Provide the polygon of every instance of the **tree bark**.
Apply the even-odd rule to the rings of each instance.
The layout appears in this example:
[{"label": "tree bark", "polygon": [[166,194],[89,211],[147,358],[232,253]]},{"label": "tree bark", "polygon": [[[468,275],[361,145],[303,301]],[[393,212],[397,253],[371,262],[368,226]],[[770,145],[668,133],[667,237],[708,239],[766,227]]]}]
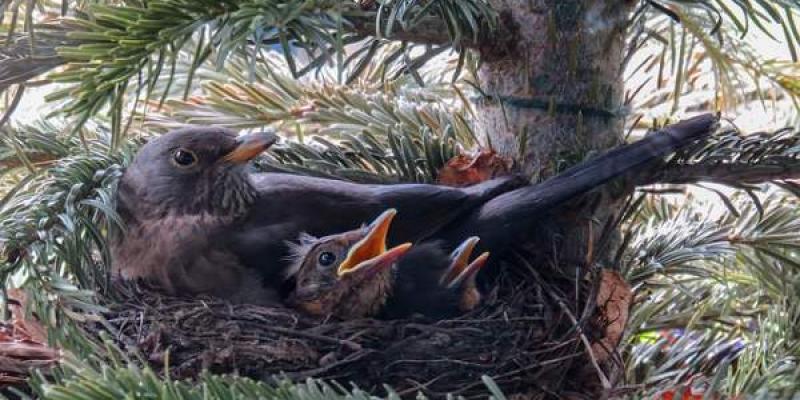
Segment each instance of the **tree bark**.
[{"label": "tree bark", "polygon": [[[482,51],[482,65],[479,71],[480,85],[486,96],[477,102],[478,120],[477,127],[481,133],[490,139],[495,149],[520,161],[524,171],[539,179],[549,177],[568,164],[574,164],[590,153],[620,144],[622,119],[611,115],[621,106],[623,98],[622,63],[628,8],[623,1],[569,0],[496,0],[493,5],[500,14],[503,25],[514,24],[516,32],[516,47],[507,55],[498,55],[489,44]],[[528,99],[531,104],[521,104]]]},{"label": "tree bark", "polygon": [[[500,13],[500,24],[515,33],[515,47],[504,54],[494,46],[486,45],[480,48],[482,64],[479,70],[479,78],[483,96],[476,101],[477,121],[475,130],[501,154],[515,159],[519,170],[535,181],[540,181],[596,153],[622,143],[623,120],[616,114],[623,101],[622,65],[626,26],[630,3],[619,0],[492,0],[492,6]],[[561,239],[556,247],[548,246],[562,263],[583,265],[590,250],[591,232],[598,233],[601,229],[588,229],[590,221],[602,222],[607,219],[614,199],[610,196],[601,196],[594,201],[596,213],[569,213],[557,217],[556,231],[542,236],[554,234]]]}]

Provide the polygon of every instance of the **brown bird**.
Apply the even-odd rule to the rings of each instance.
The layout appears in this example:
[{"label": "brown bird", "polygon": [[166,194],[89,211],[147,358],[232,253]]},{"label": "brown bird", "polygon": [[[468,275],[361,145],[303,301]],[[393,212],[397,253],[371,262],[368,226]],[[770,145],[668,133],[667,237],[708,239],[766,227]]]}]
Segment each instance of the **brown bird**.
[{"label": "brown bird", "polygon": [[218,128],[188,128],[171,132],[149,142],[141,149],[119,182],[117,209],[128,229],[111,243],[113,272],[125,278],[146,278],[173,292],[188,294],[205,293],[225,297],[235,301],[263,303],[273,301],[287,266],[288,249],[284,241],[296,239],[302,231],[320,237],[346,231],[356,221],[367,221],[390,207],[399,211],[389,239],[392,243],[417,242],[423,239],[441,240],[445,248],[455,247],[469,236],[480,236],[482,248],[495,252],[503,250],[508,235],[524,232],[536,224],[535,216],[559,203],[596,187],[709,133],[717,121],[713,116],[701,116],[666,128],[637,142],[580,165],[540,185],[527,187],[519,178],[501,178],[463,189],[421,184],[363,185],[340,181],[275,173],[247,173],[243,165],[275,141],[274,135],[263,133],[237,137],[233,132]]},{"label": "brown bird", "polygon": [[369,225],[354,230],[320,238],[303,235],[292,247],[294,261],[288,274],[297,282],[289,297],[287,304],[308,314],[321,317],[332,316],[342,319],[352,319],[382,315],[386,318],[399,318],[417,314],[438,318],[454,316],[473,309],[480,303],[481,295],[476,286],[476,274],[486,263],[488,252],[469,262],[478,239],[470,238],[448,255],[438,243],[426,243],[416,246],[406,243],[387,250],[386,241],[392,220],[397,212],[390,208]]},{"label": "brown bird", "polygon": [[126,170],[120,182],[117,197],[117,210],[125,224],[124,235],[115,237],[111,242],[112,272],[127,279],[145,279],[172,293],[190,294],[205,293],[234,300],[264,304],[278,301],[277,291],[263,286],[256,270],[245,268],[239,257],[224,244],[235,229],[236,222],[246,215],[258,196],[245,171],[246,162],[273,144],[278,137],[268,133],[254,134],[239,138],[232,132],[216,129],[190,129],[177,131],[152,140],[139,151],[131,167]]},{"label": "brown bird", "polygon": [[276,141],[275,134],[257,133],[239,137],[227,129],[194,127],[173,131],[150,141],[142,147],[120,180],[117,198],[117,209],[127,228],[124,234],[111,242],[112,269],[116,275],[129,279],[142,278],[153,282],[170,292],[185,294],[211,294],[238,302],[269,303],[276,301],[287,265],[288,247],[284,244],[304,231],[317,237],[349,230],[355,222],[369,220],[389,208],[396,208],[404,216],[395,222],[392,235],[395,242],[412,241],[431,233],[493,197],[525,183],[518,178],[501,178],[464,189],[422,184],[362,185],[340,181],[276,173],[247,173],[245,164]]},{"label": "brown bird", "polygon": [[343,319],[353,319],[376,315],[391,294],[393,277],[392,267],[411,247],[410,242],[387,249],[386,242],[390,226],[397,210],[391,209],[383,213],[369,225],[350,231],[321,238],[317,238],[307,235],[301,236],[299,243],[292,246],[294,261],[288,275],[295,279],[296,286],[289,296],[288,304],[308,314],[316,316],[333,316]]}]

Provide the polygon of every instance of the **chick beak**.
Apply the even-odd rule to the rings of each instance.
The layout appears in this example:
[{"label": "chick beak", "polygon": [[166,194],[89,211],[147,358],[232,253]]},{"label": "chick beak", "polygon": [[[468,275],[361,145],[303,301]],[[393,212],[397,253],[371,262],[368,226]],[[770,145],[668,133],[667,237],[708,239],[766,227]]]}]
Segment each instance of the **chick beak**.
[{"label": "chick beak", "polygon": [[381,271],[389,270],[397,261],[400,258],[411,248],[412,244],[410,243],[403,243],[405,244],[398,245],[371,259],[364,261],[354,268],[344,273],[349,274],[358,273],[362,275],[371,276]]},{"label": "chick beak", "polygon": [[472,288],[476,287],[476,278],[477,274],[486,264],[490,255],[490,252],[485,252],[480,255],[468,265],[462,271],[451,284],[451,287],[458,285],[460,285],[465,288]]},{"label": "chick beak", "polygon": [[383,213],[371,224],[366,228],[367,232],[365,236],[351,247],[346,258],[338,267],[337,274],[339,277],[359,271],[367,273],[376,272],[384,268],[388,268],[410,249],[411,243],[406,243],[399,245],[387,250],[386,241],[392,221],[397,212],[393,209],[389,209]]},{"label": "chick beak", "polygon": [[262,132],[260,133],[253,133],[242,136],[237,139],[237,145],[234,149],[224,156],[224,160],[233,163],[244,163],[252,159],[267,149],[278,140],[278,136],[269,132]]},{"label": "chick beak", "polygon": [[440,285],[450,287],[456,284],[457,279],[465,270],[468,267],[471,256],[476,246],[479,241],[478,237],[473,236],[467,239],[452,252],[450,256],[450,263],[447,270],[442,276],[440,280]]}]

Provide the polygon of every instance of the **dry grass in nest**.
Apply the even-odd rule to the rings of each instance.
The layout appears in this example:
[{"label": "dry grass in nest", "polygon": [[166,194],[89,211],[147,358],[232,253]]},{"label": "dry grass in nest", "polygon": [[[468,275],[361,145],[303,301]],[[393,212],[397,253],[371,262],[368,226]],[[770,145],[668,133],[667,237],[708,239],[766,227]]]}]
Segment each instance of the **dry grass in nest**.
[{"label": "dry grass in nest", "polygon": [[408,398],[420,391],[431,397],[441,397],[449,393],[470,398],[486,398],[486,389],[481,380],[482,375],[490,375],[506,394],[527,394],[524,398],[547,398],[572,393],[596,393],[603,379],[594,367],[599,361],[585,350],[603,337],[591,338],[586,332],[602,332],[595,314],[586,310],[596,302],[585,302],[598,287],[585,280],[549,279],[546,283],[537,272],[504,270],[484,306],[467,315],[451,320],[433,321],[425,319],[387,320],[368,319],[344,321],[310,319],[289,309],[233,304],[212,298],[192,299],[171,297],[131,284],[118,285],[118,299],[106,317],[111,325],[93,326],[95,332],[109,328],[121,347],[139,351],[159,370],[168,361],[171,375],[176,378],[193,378],[205,369],[216,373],[234,373],[264,380],[286,378],[299,381],[309,377],[335,380],[347,386],[352,383],[375,394],[382,393],[385,384]]}]

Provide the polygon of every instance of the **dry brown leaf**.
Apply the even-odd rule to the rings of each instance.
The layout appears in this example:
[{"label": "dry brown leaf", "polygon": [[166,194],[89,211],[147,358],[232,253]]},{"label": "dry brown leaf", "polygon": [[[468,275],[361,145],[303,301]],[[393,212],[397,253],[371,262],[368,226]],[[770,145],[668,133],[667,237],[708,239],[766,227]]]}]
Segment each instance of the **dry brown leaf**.
[{"label": "dry brown leaf", "polygon": [[46,330],[42,324],[37,320],[26,315],[24,307],[27,302],[27,295],[23,290],[12,288],[7,291],[7,296],[9,300],[9,307],[12,316],[11,320],[15,331],[13,335],[18,338],[24,337],[31,341],[43,344],[48,343]]},{"label": "dry brown leaf", "polygon": [[597,295],[597,301],[600,324],[605,330],[602,339],[592,345],[592,349],[598,361],[603,361],[607,359],[620,343],[625,329],[633,296],[631,287],[619,273],[615,271],[604,269],[601,273],[600,284]]},{"label": "dry brown leaf", "polygon": [[511,161],[500,156],[494,150],[488,149],[481,149],[471,154],[464,154],[458,155],[449,160],[446,164],[439,172],[438,183],[443,185],[457,187],[467,186],[482,182],[508,173],[511,167]]},{"label": "dry brown leaf", "polygon": [[0,387],[20,384],[28,379],[31,369],[49,368],[56,365],[61,357],[60,350],[47,346],[46,331],[40,322],[32,318],[25,316],[24,307],[26,300],[26,292],[16,289],[10,289],[7,293],[7,298],[12,317],[10,321],[0,321]]},{"label": "dry brown leaf", "polygon": [[8,323],[0,323],[0,329],[3,333],[0,337],[0,388],[12,385],[17,385],[27,380],[32,369],[42,369],[46,370],[56,365],[61,357],[60,351],[47,346],[41,343],[37,343],[25,338]]}]

